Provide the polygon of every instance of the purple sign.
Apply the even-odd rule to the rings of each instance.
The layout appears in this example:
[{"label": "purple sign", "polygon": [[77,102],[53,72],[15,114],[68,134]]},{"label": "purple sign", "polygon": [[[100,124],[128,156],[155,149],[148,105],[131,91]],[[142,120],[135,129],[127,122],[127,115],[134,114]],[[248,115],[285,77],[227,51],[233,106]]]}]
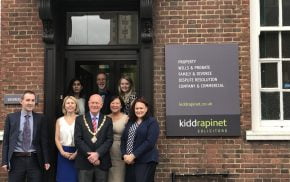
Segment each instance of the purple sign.
[{"label": "purple sign", "polygon": [[166,82],[166,124],[167,136],[240,136],[240,108],[238,54],[238,44],[205,44],[203,45],[166,45],[165,50]]}]

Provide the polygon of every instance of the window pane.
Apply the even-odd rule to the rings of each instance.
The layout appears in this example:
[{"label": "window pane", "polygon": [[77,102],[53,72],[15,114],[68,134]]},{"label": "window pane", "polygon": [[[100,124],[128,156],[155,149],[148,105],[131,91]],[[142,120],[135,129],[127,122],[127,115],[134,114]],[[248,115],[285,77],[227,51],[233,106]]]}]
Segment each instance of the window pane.
[{"label": "window pane", "polygon": [[279,92],[261,92],[261,106],[262,120],[279,120],[280,118],[280,110],[279,106],[280,106],[279,96]]},{"label": "window pane", "polygon": [[260,10],[260,18],[261,26],[278,26],[278,0],[260,0],[260,5],[261,3]]},{"label": "window pane", "polygon": [[278,48],[278,32],[261,32],[260,37],[260,56],[262,58],[278,58],[279,53]]},{"label": "window pane", "polygon": [[277,76],[277,63],[262,63],[261,66],[261,82],[262,88],[269,88],[278,87]]},{"label": "window pane", "polygon": [[[111,35],[111,31],[115,30],[113,28],[113,27],[116,21],[116,16],[106,14],[108,15],[90,15],[86,16],[87,18],[87,25],[88,39],[87,43],[88,45],[101,44],[115,44],[116,42],[116,37],[112,36]],[[111,27],[112,25],[112,29]]]},{"label": "window pane", "polygon": [[71,33],[68,37],[68,44],[71,45],[86,45],[103,44],[107,45],[108,44],[113,44],[116,42],[114,36],[111,36],[110,31],[114,28],[110,25],[115,23],[116,16],[111,16],[110,19],[107,15],[106,18],[101,17],[103,16],[97,15],[84,15],[76,16],[74,15],[69,18],[71,23],[71,26],[70,23],[68,29],[71,29]]},{"label": "window pane", "polygon": [[289,92],[285,92],[284,94],[283,92],[283,104],[284,102],[283,106],[284,114],[284,119],[286,120],[290,120],[290,94]]},{"label": "window pane", "polygon": [[289,19],[290,15],[290,1],[288,0],[284,0],[282,1],[282,5],[283,9],[282,7],[283,17],[283,26],[290,26],[290,17]]},{"label": "window pane", "polygon": [[68,20],[67,26],[68,31],[67,33],[68,45],[105,45],[128,44],[138,44],[138,18],[137,13],[113,12],[100,12],[102,13],[86,14],[73,14],[69,15]]},{"label": "window pane", "polygon": [[[283,89],[290,89],[290,62],[288,62],[284,61],[282,64],[283,80]],[[290,100],[288,101],[289,103],[290,101]]]},{"label": "window pane", "polygon": [[[290,32],[285,31],[287,32],[282,32],[282,57],[285,58],[290,58]],[[290,17],[289,18],[290,20]]]},{"label": "window pane", "polygon": [[127,15],[119,15],[119,33],[118,31],[119,37],[119,44],[132,44],[137,43],[137,32],[138,34],[137,26],[137,22],[138,22],[137,18],[138,18],[137,16]]},{"label": "window pane", "polygon": [[[87,44],[87,17],[85,16],[75,16],[70,18],[69,17],[68,24],[68,28],[69,32],[67,33],[69,38],[68,43],[69,45],[78,44]],[[74,33],[78,32],[77,33],[77,34]]]}]

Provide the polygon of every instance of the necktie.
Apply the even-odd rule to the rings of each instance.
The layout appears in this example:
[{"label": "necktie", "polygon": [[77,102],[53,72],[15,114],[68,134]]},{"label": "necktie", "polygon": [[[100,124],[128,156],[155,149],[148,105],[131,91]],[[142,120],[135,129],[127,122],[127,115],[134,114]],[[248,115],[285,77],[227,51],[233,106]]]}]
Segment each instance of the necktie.
[{"label": "necktie", "polygon": [[126,150],[127,154],[131,154],[133,151],[133,147],[136,131],[136,130],[138,127],[138,125],[136,121],[129,129],[127,143]]},{"label": "necktie", "polygon": [[31,132],[29,118],[30,116],[29,115],[25,115],[25,120],[23,130],[23,139],[22,146],[24,151],[28,151],[30,149],[31,137]]},{"label": "necktie", "polygon": [[92,120],[93,128],[94,132],[96,132],[97,128],[97,120],[96,122],[97,118],[95,117],[94,116]]}]

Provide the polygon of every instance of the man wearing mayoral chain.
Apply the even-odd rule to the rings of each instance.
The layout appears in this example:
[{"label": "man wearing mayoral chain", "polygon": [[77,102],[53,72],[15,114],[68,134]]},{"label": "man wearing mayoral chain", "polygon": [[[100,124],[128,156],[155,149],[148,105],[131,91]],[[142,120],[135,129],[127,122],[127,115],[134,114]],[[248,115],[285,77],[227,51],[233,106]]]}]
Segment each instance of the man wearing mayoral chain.
[{"label": "man wearing mayoral chain", "polygon": [[110,148],[113,142],[113,135],[112,122],[111,118],[99,113],[103,105],[102,96],[95,94],[90,96],[88,103],[89,107],[89,112],[84,115],[78,116],[75,123],[75,131],[74,135],[75,139],[75,145],[78,151],[75,161],[75,164],[78,169],[78,176],[79,182],[107,182],[108,174],[108,169],[112,166],[110,156]]}]

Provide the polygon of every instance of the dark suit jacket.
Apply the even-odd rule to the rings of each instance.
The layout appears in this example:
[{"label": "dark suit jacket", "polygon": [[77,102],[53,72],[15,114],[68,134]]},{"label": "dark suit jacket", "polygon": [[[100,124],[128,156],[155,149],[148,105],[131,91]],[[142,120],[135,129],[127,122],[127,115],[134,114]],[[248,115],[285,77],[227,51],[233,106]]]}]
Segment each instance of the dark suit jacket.
[{"label": "dark suit jacket", "polygon": [[[89,162],[87,158],[88,156],[87,152],[98,152],[100,161],[100,165],[98,166],[100,169],[107,170],[112,166],[111,162],[110,153],[110,149],[113,142],[113,128],[112,121],[110,117],[106,117],[105,123],[100,130],[97,135],[97,142],[93,144],[91,140],[93,136],[89,132],[87,128],[84,123],[83,115],[76,117],[74,139],[75,137],[75,144],[78,151],[75,161],[76,167],[83,170],[87,170],[95,167]],[[90,129],[92,130],[93,128],[90,113],[88,112],[85,116]],[[102,123],[104,117],[103,113],[99,115],[98,127],[100,127]]]},{"label": "dark suit jacket", "polygon": [[[135,161],[137,163],[141,163],[158,162],[158,152],[156,146],[157,141],[159,134],[159,127],[158,123],[155,118],[151,117],[149,117],[149,118],[143,121],[142,122],[139,126],[136,131],[133,149],[133,153],[136,158]],[[121,139],[121,150],[122,156],[126,154],[126,149],[128,137],[129,128],[136,122],[132,121],[129,121],[126,125],[123,133]]]},{"label": "dark suit jacket", "polygon": [[[33,119],[33,136],[32,143],[34,146],[36,150],[38,161],[41,168],[45,167],[44,166],[44,163],[49,163],[48,139],[48,129],[47,122],[44,116],[44,115],[33,112],[32,111]],[[14,166],[10,166],[10,161],[15,148],[19,133],[20,125],[20,120],[21,112],[14,112],[16,113],[11,113],[7,115],[5,123],[4,132],[3,144],[2,157],[2,165],[8,165],[8,169]]]},{"label": "dark suit jacket", "polygon": [[110,91],[106,91],[108,92],[105,94],[104,93],[105,97],[102,109],[101,108],[101,113],[104,114],[110,114],[111,110],[110,109],[110,101],[113,95],[112,94]]}]

